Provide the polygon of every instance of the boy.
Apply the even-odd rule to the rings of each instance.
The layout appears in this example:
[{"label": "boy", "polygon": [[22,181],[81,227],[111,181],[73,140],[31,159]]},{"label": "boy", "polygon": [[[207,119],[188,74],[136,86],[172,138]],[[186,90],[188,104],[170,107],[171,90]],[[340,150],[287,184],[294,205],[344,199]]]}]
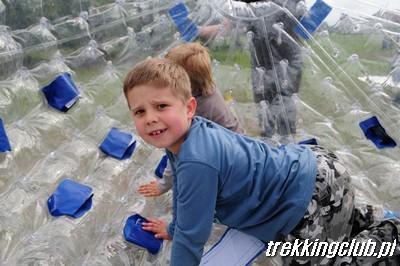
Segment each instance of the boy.
[{"label": "boy", "polygon": [[[204,245],[209,237],[214,219],[221,223],[251,235],[265,242],[280,240],[289,241],[299,240],[342,241],[349,236],[352,228],[353,194],[349,187],[349,176],[335,155],[318,146],[285,145],[278,148],[272,148],[260,141],[237,134],[201,117],[195,117],[196,101],[191,95],[190,82],[188,75],[183,68],[165,59],[147,59],[136,65],[127,76],[124,82],[124,90],[137,132],[148,143],[159,148],[165,148],[174,172],[173,197],[173,219],[169,226],[162,220],[153,219],[143,225],[143,229],[154,232],[157,238],[172,239],[171,265],[196,265],[200,262]],[[321,257],[311,257],[302,261],[312,265],[320,262]],[[283,257],[285,265],[295,258]],[[397,229],[390,227],[393,232]]]},{"label": "boy", "polygon": [[[212,76],[211,62],[209,54],[205,47],[198,43],[184,43],[173,48],[166,54],[165,58],[169,59],[183,67],[190,77],[191,91],[197,102],[197,106],[195,115],[204,117],[226,128],[239,133],[245,133],[241,127],[238,120],[225,103],[224,99],[219,91],[215,86]],[[173,177],[169,161],[164,172],[163,177],[160,181],[152,181],[139,187],[138,192],[147,197],[158,196],[168,191],[172,186]]]},{"label": "boy", "polygon": [[[175,175],[173,199],[174,213],[173,220],[167,229],[163,221],[153,220],[143,228],[155,232],[157,237],[173,240],[171,259],[171,265],[193,265],[199,263],[205,243],[210,233],[214,216],[222,223],[252,235],[264,241],[275,240],[282,235],[288,235],[295,227],[304,215],[313,193],[317,171],[317,161],[312,151],[305,147],[289,145],[279,149],[274,149],[261,142],[234,133],[208,120],[194,116],[196,109],[196,100],[191,96],[190,81],[184,69],[167,60],[157,59],[148,59],[138,64],[127,76],[124,83],[124,89],[138,134],[148,143],[159,148],[166,148]],[[342,190],[332,191],[339,197],[332,202],[340,207],[343,200],[348,200],[350,205],[353,199]],[[346,185],[347,177],[345,171],[336,171],[342,188]],[[342,215],[346,221],[349,216],[339,210],[337,213]]]}]

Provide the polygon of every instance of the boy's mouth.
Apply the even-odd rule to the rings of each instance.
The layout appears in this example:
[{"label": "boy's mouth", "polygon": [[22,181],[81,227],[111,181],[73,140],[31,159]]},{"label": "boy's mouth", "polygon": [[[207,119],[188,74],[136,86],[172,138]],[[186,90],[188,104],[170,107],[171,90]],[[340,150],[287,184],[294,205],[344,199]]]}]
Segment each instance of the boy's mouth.
[{"label": "boy's mouth", "polygon": [[165,132],[167,129],[158,129],[160,130],[155,130],[150,132],[149,135],[152,136],[157,136]]}]

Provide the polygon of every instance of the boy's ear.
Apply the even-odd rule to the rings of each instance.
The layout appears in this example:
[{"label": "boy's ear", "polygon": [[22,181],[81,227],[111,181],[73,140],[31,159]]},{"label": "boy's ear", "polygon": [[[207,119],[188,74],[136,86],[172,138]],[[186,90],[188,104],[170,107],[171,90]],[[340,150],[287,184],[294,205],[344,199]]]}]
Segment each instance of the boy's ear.
[{"label": "boy's ear", "polygon": [[187,113],[188,117],[193,118],[195,114],[197,106],[197,102],[195,98],[193,97],[192,97],[188,100],[187,105]]}]

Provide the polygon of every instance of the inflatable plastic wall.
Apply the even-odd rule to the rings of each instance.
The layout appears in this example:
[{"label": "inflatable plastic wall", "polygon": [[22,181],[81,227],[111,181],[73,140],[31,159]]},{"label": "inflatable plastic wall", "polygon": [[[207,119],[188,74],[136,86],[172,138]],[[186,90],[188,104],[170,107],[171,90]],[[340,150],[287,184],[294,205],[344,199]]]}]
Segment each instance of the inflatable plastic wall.
[{"label": "inflatable plastic wall", "polygon": [[[136,212],[146,217],[163,217],[169,221],[171,212],[171,192],[156,198],[145,198],[136,192],[139,185],[152,180],[163,151],[150,146],[136,135],[122,89],[122,81],[128,70],[137,62],[149,56],[162,56],[171,48],[181,43],[199,41],[210,50],[215,81],[227,104],[237,116],[247,135],[257,137],[275,146],[304,141],[323,145],[335,151],[345,162],[351,174],[359,202],[370,202],[395,211],[400,205],[400,152],[398,146],[400,137],[400,10],[387,5],[376,6],[364,1],[354,1],[351,10],[332,1],[279,0],[250,5],[226,0],[178,1],[166,0],[17,0],[0,0],[0,261],[6,265],[168,265],[170,244],[166,240],[160,254],[154,255],[124,240],[123,230],[126,219]],[[79,218],[51,216],[46,201],[64,179],[70,179],[92,188],[91,208]],[[99,148],[113,127],[125,133],[125,141],[117,152],[121,158],[110,156]],[[259,256],[254,265],[279,264],[279,260]],[[223,232],[217,226],[206,247],[211,246]],[[54,82],[63,83],[53,91],[51,87]]]}]

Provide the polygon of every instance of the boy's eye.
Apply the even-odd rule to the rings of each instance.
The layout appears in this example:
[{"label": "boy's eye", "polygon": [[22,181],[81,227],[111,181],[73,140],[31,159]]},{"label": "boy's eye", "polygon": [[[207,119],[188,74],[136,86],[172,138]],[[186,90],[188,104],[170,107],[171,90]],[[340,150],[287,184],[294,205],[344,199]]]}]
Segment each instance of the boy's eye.
[{"label": "boy's eye", "polygon": [[134,115],[139,115],[145,112],[143,111],[145,110],[136,110],[134,113]]},{"label": "boy's eye", "polygon": [[168,105],[166,104],[159,104],[158,107],[159,110],[165,109]]}]

